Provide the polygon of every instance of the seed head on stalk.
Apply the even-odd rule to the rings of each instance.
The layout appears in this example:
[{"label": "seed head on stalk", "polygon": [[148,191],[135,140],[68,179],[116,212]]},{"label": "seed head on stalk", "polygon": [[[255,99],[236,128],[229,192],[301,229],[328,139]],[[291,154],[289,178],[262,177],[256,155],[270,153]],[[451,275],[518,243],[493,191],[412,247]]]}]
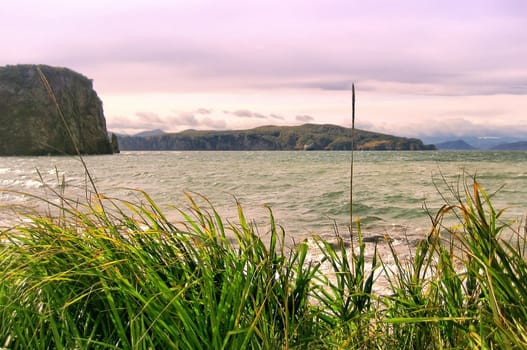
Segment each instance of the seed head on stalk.
[{"label": "seed head on stalk", "polygon": [[351,162],[350,169],[350,233],[352,233],[353,228],[353,173],[354,157],[355,125],[355,90],[354,83],[352,83],[352,114],[351,137]]}]

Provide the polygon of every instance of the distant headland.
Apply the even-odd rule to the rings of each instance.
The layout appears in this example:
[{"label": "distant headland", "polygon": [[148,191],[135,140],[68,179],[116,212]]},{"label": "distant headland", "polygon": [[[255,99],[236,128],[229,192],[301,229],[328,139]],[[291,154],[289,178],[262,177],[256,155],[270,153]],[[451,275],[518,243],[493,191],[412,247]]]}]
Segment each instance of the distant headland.
[{"label": "distant headland", "polygon": [[[138,134],[133,136],[118,135],[119,146],[121,150],[223,150],[227,151],[248,150],[351,150],[351,129],[340,126],[327,124],[306,124],[298,126],[264,126],[246,130],[208,131],[188,130],[176,133],[165,133],[160,130]],[[356,129],[354,147],[357,150],[372,151],[370,150],[436,150],[435,145],[426,145],[419,139],[401,137]]]}]

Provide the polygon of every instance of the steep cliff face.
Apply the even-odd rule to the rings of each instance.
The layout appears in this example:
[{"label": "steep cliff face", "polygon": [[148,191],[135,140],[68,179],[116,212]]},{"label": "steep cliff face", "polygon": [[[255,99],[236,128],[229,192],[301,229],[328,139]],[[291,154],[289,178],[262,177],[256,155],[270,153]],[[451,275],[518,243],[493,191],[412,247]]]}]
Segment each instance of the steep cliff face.
[{"label": "steep cliff face", "polygon": [[[77,149],[83,154],[109,154],[113,153],[111,144],[106,131],[106,124],[103,112],[102,103],[93,88],[92,81],[84,76],[69,69],[53,67],[42,65],[18,65],[0,67],[0,155],[35,155],[58,154],[77,154]],[[64,115],[64,121],[61,116],[52,98],[46,89],[37,68],[41,70],[48,82]]]}]

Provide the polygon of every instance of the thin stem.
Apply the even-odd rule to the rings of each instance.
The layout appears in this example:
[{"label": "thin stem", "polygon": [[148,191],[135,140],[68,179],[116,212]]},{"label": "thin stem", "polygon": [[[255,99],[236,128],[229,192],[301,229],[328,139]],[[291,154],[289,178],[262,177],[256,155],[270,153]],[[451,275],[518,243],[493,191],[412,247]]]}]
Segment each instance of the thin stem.
[{"label": "thin stem", "polygon": [[354,82],[352,85],[352,115],[351,138],[351,153],[350,176],[350,232],[354,231],[353,230],[353,184],[354,164],[355,130],[355,93]]},{"label": "thin stem", "polygon": [[60,116],[66,130],[72,142],[76,152],[82,164],[89,181],[93,190],[95,194],[99,195],[95,182],[91,175],[85,162],[80,151],[79,145],[77,139],[71,130],[63,112],[58,102],[55,94],[48,80],[43,72],[39,66],[36,66],[36,69],[45,88],[47,92],[55,106]]}]

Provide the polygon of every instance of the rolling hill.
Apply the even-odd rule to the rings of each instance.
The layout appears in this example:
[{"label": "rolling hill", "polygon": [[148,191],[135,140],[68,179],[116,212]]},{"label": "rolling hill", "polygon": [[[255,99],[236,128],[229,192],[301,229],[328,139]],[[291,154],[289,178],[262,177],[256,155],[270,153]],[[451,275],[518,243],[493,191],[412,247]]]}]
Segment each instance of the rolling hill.
[{"label": "rolling hill", "polygon": [[[118,136],[120,150],[351,150],[351,129],[334,125],[305,124],[298,126],[264,126],[246,130],[208,131],[188,130],[176,133],[160,133],[152,134],[146,133],[146,136]],[[407,138],[361,130],[356,130],[355,150],[435,150],[435,145],[425,145],[421,140],[413,138]]]}]

